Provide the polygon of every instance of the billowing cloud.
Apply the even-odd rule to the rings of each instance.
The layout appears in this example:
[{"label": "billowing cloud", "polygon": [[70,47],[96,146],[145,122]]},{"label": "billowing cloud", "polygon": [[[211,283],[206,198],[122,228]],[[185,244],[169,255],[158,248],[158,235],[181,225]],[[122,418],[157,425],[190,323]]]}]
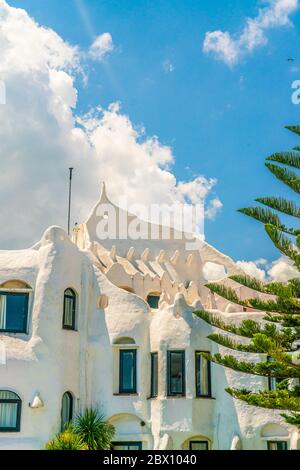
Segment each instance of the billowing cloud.
[{"label": "billowing cloud", "polygon": [[268,4],[265,8],[260,8],[258,14],[255,18],[247,18],[241,33],[236,35],[232,35],[226,31],[225,32],[218,30],[206,33],[203,45],[203,51],[208,54],[210,53],[215,57],[223,61],[230,66],[236,64],[240,58],[253,51],[254,49],[267,43],[268,40],[267,35],[268,30],[281,27],[292,25],[290,18],[293,13],[295,13],[299,6],[298,0],[268,0]]},{"label": "billowing cloud", "polygon": [[266,279],[266,273],[265,269],[264,269],[268,262],[264,259],[259,259],[255,261],[239,261],[237,262],[237,266],[243,270],[247,275],[258,279],[261,281],[265,281]]},{"label": "billowing cloud", "polygon": [[90,47],[88,54],[90,58],[96,61],[101,61],[109,54],[114,50],[114,46],[112,37],[110,33],[106,32],[97,37],[94,41]]},{"label": "billowing cloud", "polygon": [[211,262],[206,262],[204,265],[203,270],[203,274],[205,279],[210,282],[220,280],[225,278],[226,276],[226,272],[224,266]]},{"label": "billowing cloud", "polygon": [[268,275],[270,279],[275,281],[284,282],[288,281],[289,279],[298,278],[300,277],[300,273],[293,265],[292,261],[288,258],[284,256],[276,260],[272,263],[268,270]]},{"label": "billowing cloud", "polygon": [[285,282],[291,279],[300,277],[299,271],[295,268],[291,260],[285,256],[281,256],[281,257],[274,261],[269,263],[264,259],[258,259],[260,260],[245,262],[247,261],[238,261],[237,264],[247,275],[257,278],[261,281],[270,282],[272,281]]},{"label": "billowing cloud", "polygon": [[148,137],[144,129],[133,124],[129,117],[122,113],[118,102],[105,109],[100,108],[81,116],[76,115],[77,97],[76,80],[81,77],[80,50],[64,41],[52,30],[38,25],[24,10],[10,7],[4,0],[0,0],[0,79],[6,84],[6,105],[0,105],[0,143],[1,165],[0,179],[1,197],[1,227],[0,242],[1,248],[21,247],[31,244],[39,238],[43,230],[53,223],[66,227],[68,180],[68,166],[74,167],[74,178],[72,214],[72,221],[84,221],[99,195],[100,181],[106,180],[108,192],[112,199],[117,201],[119,196],[127,195],[129,203],[136,202],[147,204],[171,203],[175,200],[197,203],[210,198],[210,191],[217,181],[199,176],[192,181],[178,182],[172,170],[174,156],[171,148],[161,143],[157,137]]}]

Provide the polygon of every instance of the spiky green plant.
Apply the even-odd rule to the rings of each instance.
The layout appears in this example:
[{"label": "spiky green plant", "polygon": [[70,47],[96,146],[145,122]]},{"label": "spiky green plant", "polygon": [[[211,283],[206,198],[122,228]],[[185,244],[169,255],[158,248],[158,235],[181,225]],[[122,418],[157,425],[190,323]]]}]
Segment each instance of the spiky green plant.
[{"label": "spiky green plant", "polygon": [[88,447],[86,443],[84,443],[80,436],[75,434],[73,431],[72,426],[69,426],[66,430],[62,432],[55,436],[55,438],[50,440],[45,446],[45,450],[55,450],[53,451],[62,450],[64,451],[69,450],[77,451],[80,450],[88,450]]},{"label": "spiky green plant", "polygon": [[73,430],[76,435],[86,444],[89,450],[109,450],[111,446],[112,440],[115,433],[115,430],[113,426],[105,420],[104,415],[97,410],[92,408],[90,408],[85,410],[83,414],[79,414],[76,419]]}]

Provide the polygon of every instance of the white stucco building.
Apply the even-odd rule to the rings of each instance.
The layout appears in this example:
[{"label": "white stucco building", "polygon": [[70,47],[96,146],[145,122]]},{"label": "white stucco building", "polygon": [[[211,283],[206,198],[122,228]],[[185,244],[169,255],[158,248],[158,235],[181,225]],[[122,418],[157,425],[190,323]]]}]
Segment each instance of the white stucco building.
[{"label": "white stucco building", "polygon": [[[60,227],[50,227],[34,247],[18,251],[0,251],[0,449],[39,449],[61,429],[62,424],[90,405],[101,408],[116,429],[115,448],[170,449],[295,449],[300,444],[297,428],[287,425],[278,411],[251,407],[227,394],[224,389],[229,386],[260,390],[268,387],[268,379],[239,373],[208,362],[198,353],[202,351],[229,352],[206,338],[215,329],[194,315],[193,310],[204,308],[220,315],[227,321],[239,321],[247,317],[256,318],[261,314],[253,312],[240,312],[241,308],[211,294],[206,288],[203,269],[206,262],[224,265],[229,275],[238,271],[232,260],[205,243],[199,249],[187,250],[185,240],[177,238],[173,230],[168,240],[98,240],[97,225],[104,217],[101,208],[110,203],[104,188],[100,199],[86,223],[75,228],[72,241]],[[235,285],[243,297],[249,296],[249,289]],[[136,218],[115,207],[120,215],[132,221]],[[229,351],[247,360],[248,353]],[[258,354],[250,354],[255,361],[263,358]]]}]

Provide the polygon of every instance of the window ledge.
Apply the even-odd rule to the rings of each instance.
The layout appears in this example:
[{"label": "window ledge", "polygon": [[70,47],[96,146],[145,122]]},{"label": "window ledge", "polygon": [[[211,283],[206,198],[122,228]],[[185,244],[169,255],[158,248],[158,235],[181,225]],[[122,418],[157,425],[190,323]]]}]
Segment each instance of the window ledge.
[{"label": "window ledge", "polygon": [[205,399],[216,400],[216,398],[212,396],[196,396],[193,398],[198,399]]},{"label": "window ledge", "polygon": [[167,395],[166,398],[169,399],[176,399],[180,398],[181,399],[185,399],[187,398],[186,395]]},{"label": "window ledge", "polygon": [[29,333],[27,332],[16,331],[12,331],[0,330],[0,335],[18,336],[29,336]]},{"label": "window ledge", "polygon": [[139,394],[135,392],[132,393],[128,392],[123,392],[125,393],[120,392],[118,393],[113,393],[113,396],[139,396]]}]

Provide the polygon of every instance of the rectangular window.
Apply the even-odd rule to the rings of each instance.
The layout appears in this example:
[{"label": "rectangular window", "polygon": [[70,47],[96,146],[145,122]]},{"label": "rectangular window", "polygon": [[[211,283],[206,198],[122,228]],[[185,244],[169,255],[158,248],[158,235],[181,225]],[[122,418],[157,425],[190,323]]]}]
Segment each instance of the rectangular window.
[{"label": "rectangular window", "polygon": [[151,353],[151,397],[157,397],[158,393],[158,353]]},{"label": "rectangular window", "polygon": [[112,443],[112,446],[113,450],[125,451],[128,450],[134,451],[137,450],[142,450],[142,442],[138,442],[116,442]]},{"label": "rectangular window", "polygon": [[286,441],[268,441],[268,450],[288,450],[288,445]]},{"label": "rectangular window", "polygon": [[120,371],[119,392],[122,393],[136,393],[136,349],[120,349]]},{"label": "rectangular window", "polygon": [[196,351],[195,356],[195,363],[196,385],[196,397],[211,397],[211,363],[204,357],[200,351]]},{"label": "rectangular window", "polygon": [[189,450],[194,451],[209,450],[208,443],[207,441],[190,441],[189,444]]},{"label": "rectangular window", "polygon": [[0,332],[17,333],[26,333],[27,328],[28,308],[28,294],[11,292],[0,292]]},{"label": "rectangular window", "polygon": [[185,351],[168,351],[168,396],[185,396]]}]

